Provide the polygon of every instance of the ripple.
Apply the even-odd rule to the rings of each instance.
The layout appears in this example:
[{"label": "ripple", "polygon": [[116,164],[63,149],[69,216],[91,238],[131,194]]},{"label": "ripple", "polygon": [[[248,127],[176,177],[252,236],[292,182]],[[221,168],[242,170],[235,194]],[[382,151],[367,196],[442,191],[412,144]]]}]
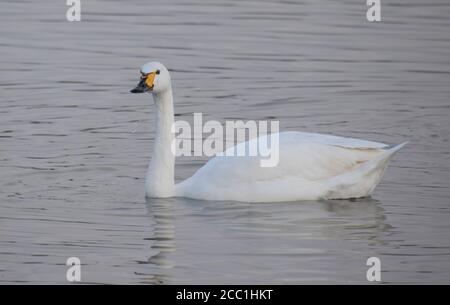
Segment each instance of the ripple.
[{"label": "ripple", "polygon": [[[70,23],[48,2],[6,2],[0,11],[1,61],[0,87],[2,99],[0,107],[0,241],[0,283],[64,283],[66,258],[79,256],[85,269],[83,283],[124,284],[235,284],[360,283],[366,274],[366,257],[379,256],[383,266],[383,283],[450,283],[449,186],[449,61],[450,39],[447,2],[411,0],[407,3],[390,3],[388,16],[379,24],[368,23],[361,5],[350,1],[320,5],[314,2],[180,1],[173,3],[155,0],[149,8],[135,1],[125,4],[114,1],[92,2],[81,23]],[[388,143],[399,143],[409,138],[412,142],[396,156],[372,198],[357,200],[255,204],[236,202],[211,202],[176,198],[145,201],[143,197],[145,175],[154,139],[154,105],[148,95],[131,95],[127,92],[137,82],[139,65],[150,59],[161,60],[169,66],[174,84],[176,118],[187,119],[197,111],[222,122],[227,119],[251,119],[280,120],[281,130],[299,130],[365,138]],[[188,177],[206,160],[180,157],[176,170],[177,181]]]}]

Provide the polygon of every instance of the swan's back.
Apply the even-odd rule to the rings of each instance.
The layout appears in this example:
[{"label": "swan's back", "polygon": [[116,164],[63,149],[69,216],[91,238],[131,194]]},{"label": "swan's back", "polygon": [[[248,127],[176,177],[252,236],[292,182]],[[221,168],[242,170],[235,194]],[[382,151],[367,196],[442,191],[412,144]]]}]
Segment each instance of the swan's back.
[{"label": "swan's back", "polygon": [[[232,200],[256,202],[267,201],[278,201],[311,200],[322,198],[341,198],[344,194],[346,198],[368,196],[378,183],[386,164],[381,159],[390,151],[386,144],[362,140],[310,133],[296,132],[281,132],[279,136],[279,161],[276,167],[261,167],[260,156],[218,156],[210,160],[191,177],[176,186],[176,195],[199,199],[214,200]],[[261,138],[238,144],[235,149],[239,150],[246,149]],[[367,168],[373,163],[380,164],[379,169],[369,171]],[[351,193],[346,191],[352,189]]]}]

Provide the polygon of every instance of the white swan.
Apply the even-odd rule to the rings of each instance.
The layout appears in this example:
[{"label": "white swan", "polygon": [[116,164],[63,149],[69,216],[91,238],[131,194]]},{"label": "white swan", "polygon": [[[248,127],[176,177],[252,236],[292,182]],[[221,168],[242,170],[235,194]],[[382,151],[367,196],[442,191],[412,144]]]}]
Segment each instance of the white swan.
[{"label": "white swan", "polygon": [[[279,132],[279,164],[275,167],[260,167],[259,157],[241,157],[217,156],[210,160],[191,177],[175,186],[174,179],[174,169],[175,157],[171,150],[171,144],[174,137],[171,128],[174,122],[173,101],[170,75],[167,69],[161,63],[151,62],[141,66],[141,81],[131,92],[136,93],[151,92],[156,106],[156,136],[153,152],[146,179],[146,196],[162,198],[171,197],[184,197],[207,200],[228,200],[252,202],[271,202],[305,200],[355,198],[369,196],[380,181],[390,159],[405,143],[391,148],[386,144],[356,139],[302,132]],[[254,139],[236,146],[248,145]]]}]

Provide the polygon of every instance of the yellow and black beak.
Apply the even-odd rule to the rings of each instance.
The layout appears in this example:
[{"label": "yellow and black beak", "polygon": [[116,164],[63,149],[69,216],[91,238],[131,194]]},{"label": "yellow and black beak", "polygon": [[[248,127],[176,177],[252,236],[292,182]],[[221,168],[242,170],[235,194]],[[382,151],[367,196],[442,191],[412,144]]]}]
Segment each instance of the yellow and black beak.
[{"label": "yellow and black beak", "polygon": [[154,86],[154,80],[157,74],[159,74],[159,70],[157,71],[146,74],[142,73],[140,81],[136,87],[129,92],[133,93],[144,93],[150,91],[152,91]]}]

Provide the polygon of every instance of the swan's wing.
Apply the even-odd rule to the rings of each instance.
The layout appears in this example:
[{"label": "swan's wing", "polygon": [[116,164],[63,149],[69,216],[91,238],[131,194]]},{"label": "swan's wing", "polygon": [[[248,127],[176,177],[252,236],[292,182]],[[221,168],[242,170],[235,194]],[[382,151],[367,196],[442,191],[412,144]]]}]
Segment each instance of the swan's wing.
[{"label": "swan's wing", "polygon": [[337,146],[346,148],[363,149],[385,149],[389,147],[389,145],[382,143],[364,140],[337,136],[314,133],[298,132],[284,132],[279,135],[284,136],[288,138],[292,141],[306,142],[322,144],[327,145]]},{"label": "swan's wing", "polygon": [[[321,181],[349,172],[367,161],[375,158],[384,152],[385,144],[355,139],[324,135],[298,132],[284,132],[279,134],[279,163],[273,167],[261,167],[261,157],[241,156],[219,156],[210,160],[191,177],[181,183],[179,188],[181,192],[198,193],[192,196],[211,198],[203,192],[213,193],[224,189],[245,190],[270,181],[275,182],[268,185],[277,185],[276,181],[288,179],[294,179],[293,188],[304,182]],[[236,145],[237,150],[247,147],[254,139],[244,143]]]}]

